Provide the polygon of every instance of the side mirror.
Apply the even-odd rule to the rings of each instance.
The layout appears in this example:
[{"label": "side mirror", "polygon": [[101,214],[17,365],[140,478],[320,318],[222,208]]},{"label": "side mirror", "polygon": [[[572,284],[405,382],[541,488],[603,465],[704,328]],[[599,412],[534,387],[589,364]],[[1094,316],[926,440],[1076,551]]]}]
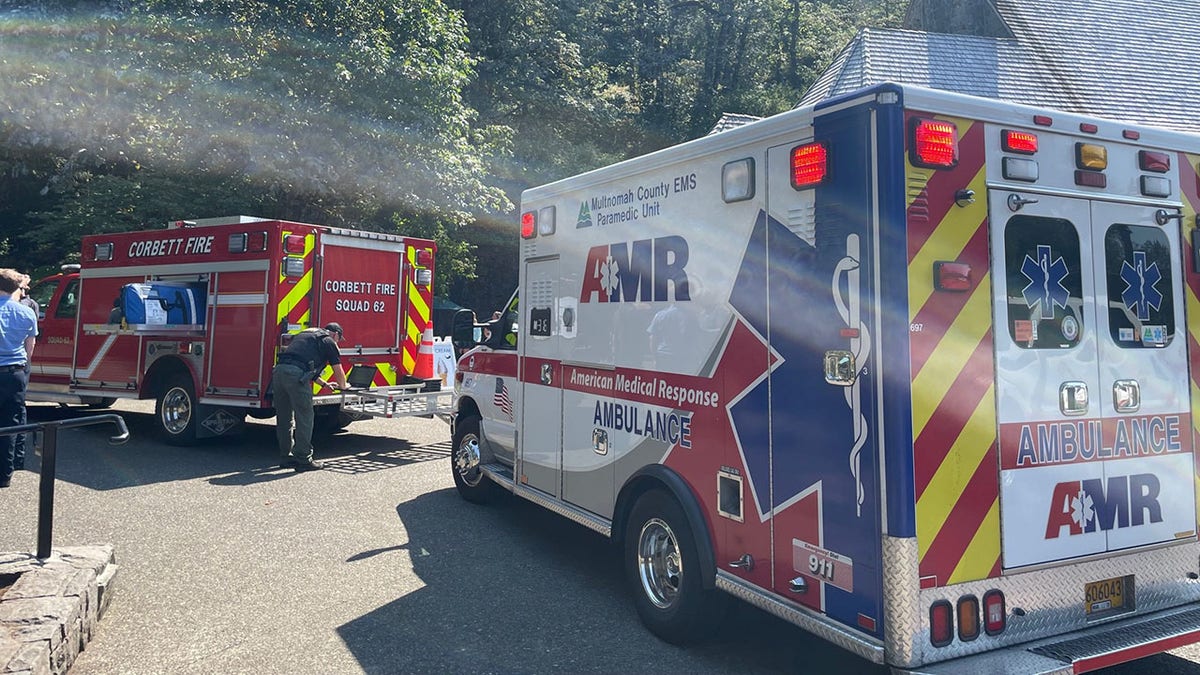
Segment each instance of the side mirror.
[{"label": "side mirror", "polygon": [[479,341],[479,329],[475,327],[475,317],[474,312],[468,309],[461,309],[454,314],[452,321],[451,341],[456,349],[468,349],[477,345]]}]

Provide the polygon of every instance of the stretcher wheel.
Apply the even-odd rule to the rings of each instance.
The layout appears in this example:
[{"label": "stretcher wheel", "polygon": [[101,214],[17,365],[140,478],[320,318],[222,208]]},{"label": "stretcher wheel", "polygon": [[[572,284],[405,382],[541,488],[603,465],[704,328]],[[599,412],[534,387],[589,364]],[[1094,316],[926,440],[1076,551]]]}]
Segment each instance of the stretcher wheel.
[{"label": "stretcher wheel", "polygon": [[627,576],[639,616],[648,629],[665,642],[680,644],[698,640],[710,634],[723,618],[728,604],[728,596],[716,590],[704,588],[700,578],[701,568],[694,538],[682,509],[672,496],[660,490],[651,490],[640,497],[634,506],[626,526],[624,558]]}]

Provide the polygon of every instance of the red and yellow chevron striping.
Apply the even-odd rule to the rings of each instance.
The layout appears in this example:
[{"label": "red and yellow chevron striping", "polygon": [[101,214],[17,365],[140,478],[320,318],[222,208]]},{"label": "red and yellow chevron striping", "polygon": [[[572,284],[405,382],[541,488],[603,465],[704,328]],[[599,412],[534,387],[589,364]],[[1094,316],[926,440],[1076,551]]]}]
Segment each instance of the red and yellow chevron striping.
[{"label": "red and yellow chevron striping", "polygon": [[[1200,273],[1196,272],[1191,261],[1190,251],[1194,251],[1197,213],[1200,213],[1200,155],[1180,153],[1178,157],[1183,213],[1182,241],[1185,249],[1186,309],[1188,336],[1188,357],[1191,380],[1190,385],[1191,414],[1193,426],[1193,447],[1200,448]],[[1197,494],[1197,518],[1200,523],[1200,452],[1196,452],[1197,469],[1195,481]]]},{"label": "red and yellow chevron striping", "polygon": [[402,357],[402,368],[405,375],[411,375],[414,370],[420,345],[424,331],[431,323],[433,286],[418,284],[415,271],[418,267],[417,260],[418,248],[408,244],[406,248],[406,260],[403,273],[405,290],[403,298],[404,306],[404,327]]},{"label": "red and yellow chevron striping", "polygon": [[[941,117],[958,127],[960,160],[955,169],[936,171],[907,166],[910,346],[917,531],[921,577],[934,577],[938,586],[997,576],[1000,562],[999,495],[994,394],[994,372],[983,124],[960,118]],[[972,288],[965,293],[933,292],[932,269],[937,261],[968,262],[972,271]],[[961,208],[954,203],[957,190],[974,189],[976,202]]]},{"label": "red and yellow chevron striping", "polygon": [[[299,278],[290,278],[284,275],[281,268],[277,282],[279,289],[276,325],[286,324],[289,332],[297,332],[307,327],[310,320],[313,282],[313,272],[315,252],[315,235],[307,232],[304,236],[304,274]],[[282,238],[295,233],[284,231]]]}]

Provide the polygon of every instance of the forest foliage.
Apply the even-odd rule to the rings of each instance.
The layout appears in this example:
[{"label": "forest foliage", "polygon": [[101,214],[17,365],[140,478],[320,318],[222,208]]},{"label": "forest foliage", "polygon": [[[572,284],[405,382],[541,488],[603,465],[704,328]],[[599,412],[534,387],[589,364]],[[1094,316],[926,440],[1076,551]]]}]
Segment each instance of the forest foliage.
[{"label": "forest foliage", "polygon": [[483,309],[502,303],[516,279],[515,205],[523,189],[703,135],[725,111],[765,116],[788,110],[860,26],[899,26],[908,2],[900,0],[207,0],[0,1],[0,265],[43,273],[75,258],[82,234],[162,227],[169,220],[245,214],[432,237],[439,241],[439,293]]}]

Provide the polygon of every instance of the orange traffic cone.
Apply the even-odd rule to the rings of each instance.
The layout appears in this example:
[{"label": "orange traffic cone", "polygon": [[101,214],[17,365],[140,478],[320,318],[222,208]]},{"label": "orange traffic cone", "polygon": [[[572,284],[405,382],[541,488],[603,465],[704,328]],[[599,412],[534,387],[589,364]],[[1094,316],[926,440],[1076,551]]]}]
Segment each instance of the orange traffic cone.
[{"label": "orange traffic cone", "polygon": [[427,327],[423,334],[413,372],[413,377],[418,379],[429,380],[435,378],[434,367],[433,332],[431,327]]}]

